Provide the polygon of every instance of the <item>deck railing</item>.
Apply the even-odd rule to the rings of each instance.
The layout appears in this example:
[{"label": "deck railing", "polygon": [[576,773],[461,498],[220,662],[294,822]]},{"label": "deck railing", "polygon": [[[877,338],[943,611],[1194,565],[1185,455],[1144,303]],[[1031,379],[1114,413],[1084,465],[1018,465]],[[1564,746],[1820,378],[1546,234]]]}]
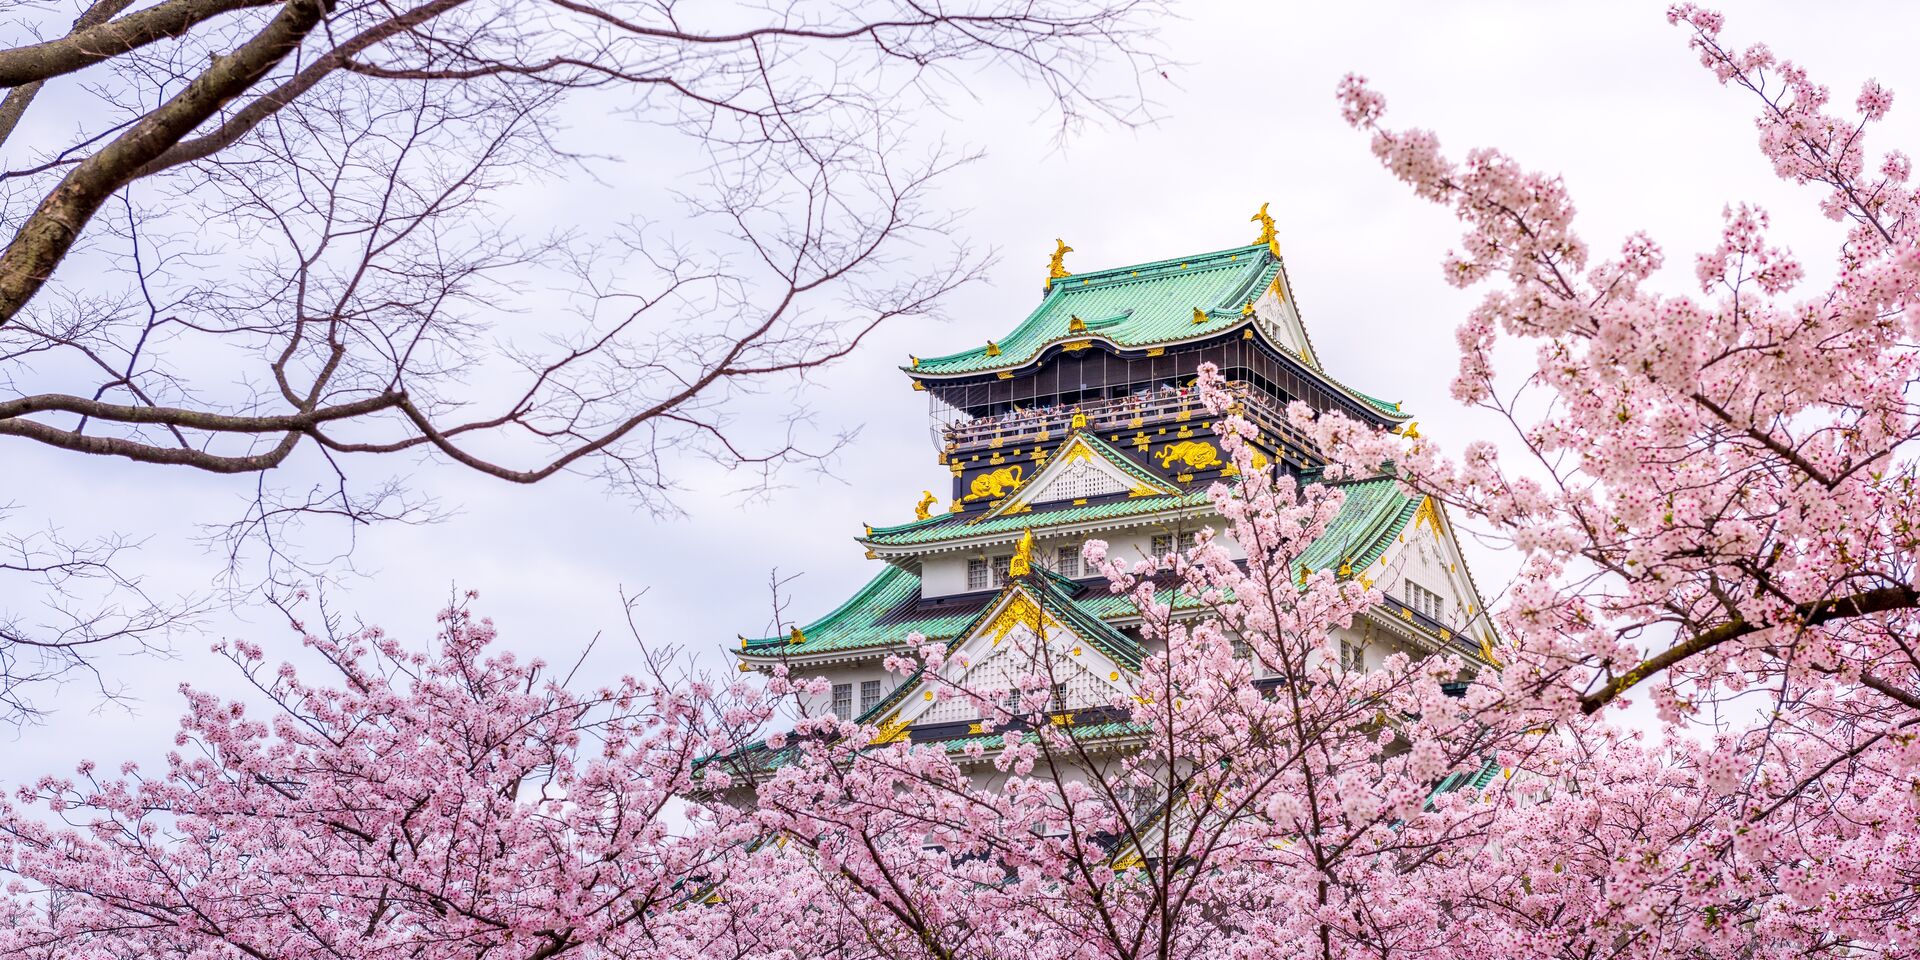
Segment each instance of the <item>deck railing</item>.
[{"label": "deck railing", "polygon": [[[1191,418],[1204,408],[1195,388],[1159,390],[1144,396],[1128,396],[991,415],[949,425],[944,429],[948,451],[984,444],[999,446],[1062,437],[1072,427],[1075,414],[1083,416],[1088,427],[1101,432],[1141,428],[1144,424]],[[1230,381],[1227,386],[1246,408],[1247,414],[1269,428],[1288,436],[1293,434],[1282,411],[1246,381]]]}]

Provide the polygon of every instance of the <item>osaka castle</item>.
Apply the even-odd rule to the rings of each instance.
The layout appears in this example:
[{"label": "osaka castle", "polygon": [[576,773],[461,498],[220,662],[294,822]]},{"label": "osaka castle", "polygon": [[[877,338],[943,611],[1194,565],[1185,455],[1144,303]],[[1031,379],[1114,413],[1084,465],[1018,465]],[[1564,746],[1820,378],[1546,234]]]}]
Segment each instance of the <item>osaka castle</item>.
[{"label": "osaka castle", "polygon": [[[1193,384],[1202,362],[1217,364],[1258,433],[1255,455],[1309,483],[1318,482],[1324,460],[1287,421],[1284,410],[1297,400],[1387,429],[1412,432],[1408,411],[1335,378],[1316,354],[1263,206],[1261,235],[1250,245],[1086,272],[1067,270],[1068,245],[1058,242],[1038,303],[1026,317],[957,353],[916,358],[902,369],[911,389],[925,394],[937,425],[935,457],[952,477],[948,496],[922,493],[911,517],[868,527],[856,537],[876,567],[871,580],[840,604],[775,636],[741,639],[735,652],[743,672],[786,665],[789,676],[826,678],[826,690],[801,704],[806,711],[874,725],[884,740],[960,746],[983,735],[978,703],[935,694],[935,681],[981,689],[1005,687],[1016,668],[994,657],[1009,630],[1044,631],[1047,647],[1071,651],[1069,669],[1052,685],[1053,709],[1065,717],[1125,698],[1151,649],[1130,596],[1116,593],[1081,557],[1087,539],[1105,540],[1110,558],[1164,556],[1191,544],[1197,531],[1211,526],[1236,559],[1244,559],[1209,500],[1209,487],[1235,477]],[[1350,670],[1399,652],[1420,656],[1452,651],[1470,664],[1485,662],[1493,635],[1444,510],[1385,476],[1345,481],[1342,513],[1296,563],[1361,579],[1380,589],[1385,599],[1337,635],[1326,654]],[[910,635],[948,647],[943,678],[889,673],[885,658],[914,651]],[[1166,594],[1177,616],[1202,616],[1202,605],[1169,585]]]}]

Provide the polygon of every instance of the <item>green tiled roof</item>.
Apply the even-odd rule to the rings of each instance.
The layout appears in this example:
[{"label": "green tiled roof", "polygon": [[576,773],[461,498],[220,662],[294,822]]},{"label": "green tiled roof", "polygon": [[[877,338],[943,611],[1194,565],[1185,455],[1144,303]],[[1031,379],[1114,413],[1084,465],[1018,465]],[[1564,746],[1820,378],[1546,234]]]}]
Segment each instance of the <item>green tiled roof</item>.
[{"label": "green tiled roof", "polygon": [[[990,355],[986,345],[944,357],[922,358],[911,370],[917,374],[952,375],[1018,367],[1032,360],[1049,344],[1093,335],[1130,349],[1184,340],[1233,328],[1243,320],[1241,305],[1257,297],[1281,267],[1263,243],[1201,255],[1075,275],[1055,281],[1040,305],[1015,330],[997,343],[999,355]],[[1084,332],[1069,330],[1076,315],[1087,326]],[[1205,311],[1207,323],[1193,323],[1194,309]]]},{"label": "green tiled roof", "polygon": [[[1069,595],[1077,589],[1074,581],[1041,568],[1038,573],[1018,581],[1017,585],[1026,587],[1029,595],[1036,597],[1042,608],[1098,648],[1116,663],[1137,671],[1146,654],[1137,641],[1084,610]],[[861,723],[878,723],[920,688],[919,683],[925,671],[924,665],[909,675],[887,696],[856,719]],[[950,651],[964,638],[973,634],[986,616],[998,606],[997,601],[1007,591],[1003,589],[980,607],[976,615],[946,640]]]},{"label": "green tiled roof", "polygon": [[[1094,741],[1123,736],[1137,736],[1148,731],[1145,725],[1116,720],[1082,725],[1070,725],[1056,728],[1071,735],[1074,740]],[[915,741],[916,745],[923,744],[941,744],[949,753],[959,752],[976,743],[989,749],[999,749],[1004,743],[1004,732],[996,731],[991,733],[969,734],[947,739],[927,741]],[[1036,743],[1039,739],[1038,731],[1027,730],[1022,733],[1022,743]]]},{"label": "green tiled roof", "polygon": [[[947,377],[1016,369],[1035,360],[1047,346],[1095,337],[1125,349],[1139,349],[1204,338],[1233,330],[1249,322],[1242,307],[1260,296],[1284,268],[1265,244],[1254,244],[1205,254],[1078,274],[1056,281],[1037,308],[1009,334],[994,343],[995,354],[987,344],[947,356],[922,358],[904,369],[913,375]],[[1341,391],[1395,420],[1407,417],[1397,404],[1362,393],[1328,376],[1313,360],[1300,358],[1308,370]],[[1194,310],[1199,309],[1206,322],[1194,323]],[[1075,317],[1084,324],[1085,330],[1072,330]]]},{"label": "green tiled roof", "polygon": [[922,521],[900,527],[878,528],[861,542],[877,546],[891,546],[939,543],[972,536],[1017,531],[1030,527],[1039,527],[1088,521],[1113,519],[1207,504],[1207,490],[1194,490],[1183,493],[1130,498],[1099,503],[987,517],[971,522],[959,515],[950,514],[941,519],[945,522]]},{"label": "green tiled roof", "polygon": [[1438,782],[1430,792],[1424,804],[1425,808],[1431,809],[1437,799],[1444,794],[1460,790],[1482,791],[1499,774],[1502,769],[1496,759],[1489,757],[1477,769],[1454,771]]},{"label": "green tiled roof", "polygon": [[1407,495],[1391,477],[1342,484],[1346,497],[1340,513],[1322,536],[1311,545],[1296,562],[1314,570],[1338,567],[1344,561],[1355,570],[1361,570],[1375,562],[1418,511],[1420,498]]},{"label": "green tiled roof", "polygon": [[[701,758],[696,765],[724,762],[739,771],[763,775],[779,769],[793,762],[799,756],[800,744],[791,742],[777,750],[771,748],[762,740],[731,754]],[[1054,728],[1069,735],[1075,740],[1090,742],[1145,733],[1147,728],[1130,720],[1105,720],[1086,724],[1072,724]],[[989,733],[968,733],[936,739],[911,739],[913,747],[938,747],[950,754],[963,752],[968,746],[976,743],[990,750],[1003,747],[1005,733],[997,730]],[[1040,735],[1036,729],[1021,730],[1021,742],[1037,743]],[[890,749],[892,744],[869,746],[869,750]]]},{"label": "green tiled roof", "polygon": [[794,645],[788,635],[747,640],[742,649],[750,653],[806,655],[856,649],[892,646],[902,642],[908,633],[919,632],[931,639],[946,639],[955,635],[979,614],[978,605],[954,604],[949,609],[926,612],[913,611],[920,597],[920,576],[888,565],[853,597],[821,619],[801,629],[806,641]]},{"label": "green tiled roof", "polygon": [[1087,610],[1074,600],[1071,594],[1078,591],[1075,581],[1043,569],[1039,575],[1028,578],[1027,582],[1042,608],[1080,636],[1092,643],[1116,663],[1138,671],[1144,659],[1144,651],[1137,641],[1109,625],[1099,616]]},{"label": "green tiled roof", "polygon": [[[822,618],[801,628],[805,641],[794,645],[786,635],[747,640],[742,650],[750,656],[799,656],[899,646],[910,632],[918,632],[931,641],[949,641],[963,634],[988,606],[995,595],[979,594],[929,609],[921,605],[920,576],[888,565],[852,598]],[[1343,561],[1360,571],[1378,559],[1418,512],[1419,498],[1404,494],[1390,477],[1341,484],[1346,497],[1340,514],[1298,561],[1313,569],[1337,568]],[[1073,608],[1077,629],[1090,630],[1089,621],[1101,622],[1131,617],[1137,613],[1129,594],[1113,594],[1104,584],[1094,583],[1079,597],[1059,600]],[[1006,530],[1085,519],[1082,513],[1099,507],[1079,507],[1003,517]],[[1168,586],[1157,599],[1178,609],[1196,607],[1200,601]],[[1150,500],[1204,500],[1204,492],[1168,498],[1137,498],[1101,506],[1128,506]],[[916,530],[934,530],[932,520],[909,525]],[[1064,581],[1048,573],[1055,589],[1066,590]],[[975,533],[987,524],[959,525]]]},{"label": "green tiled roof", "polygon": [[1324,377],[1350,394],[1382,412],[1402,419],[1406,418],[1398,403],[1383,400],[1355,389],[1331,377]]}]

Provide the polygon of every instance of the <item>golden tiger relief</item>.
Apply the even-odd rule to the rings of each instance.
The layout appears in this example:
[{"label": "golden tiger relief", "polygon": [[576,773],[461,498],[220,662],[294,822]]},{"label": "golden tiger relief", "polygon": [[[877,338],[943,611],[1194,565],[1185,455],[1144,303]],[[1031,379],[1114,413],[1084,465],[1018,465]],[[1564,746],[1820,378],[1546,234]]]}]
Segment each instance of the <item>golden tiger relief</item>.
[{"label": "golden tiger relief", "polygon": [[1016,464],[999,468],[976,476],[971,483],[970,492],[965,499],[970,501],[974,500],[999,498],[1017,489],[1022,484],[1023,470],[1021,465]]},{"label": "golden tiger relief", "polygon": [[1163,468],[1171,469],[1176,461],[1184,464],[1186,469],[1195,471],[1207,469],[1221,463],[1217,450],[1211,443],[1200,441],[1182,441],[1163,448],[1156,454]]}]

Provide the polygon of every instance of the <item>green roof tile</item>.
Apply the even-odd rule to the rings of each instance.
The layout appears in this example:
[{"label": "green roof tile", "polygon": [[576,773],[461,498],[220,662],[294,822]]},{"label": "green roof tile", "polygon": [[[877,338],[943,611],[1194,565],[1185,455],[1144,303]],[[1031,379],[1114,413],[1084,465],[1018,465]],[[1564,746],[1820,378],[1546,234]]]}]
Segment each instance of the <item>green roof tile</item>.
[{"label": "green roof tile", "polygon": [[[1264,244],[1256,244],[1203,254],[1078,274],[1056,281],[1035,310],[1003,339],[951,355],[921,358],[904,369],[916,376],[950,377],[1016,369],[1033,361],[1049,346],[1079,339],[1103,339],[1123,349],[1139,349],[1199,339],[1230,331],[1250,322],[1241,311],[1284,271],[1281,263]],[[1308,372],[1391,419],[1406,419],[1398,404],[1362,393],[1329,376],[1310,358],[1298,357]],[[1205,322],[1194,323],[1194,310],[1199,309]],[[1086,329],[1072,330],[1076,317]]]},{"label": "green roof tile", "polygon": [[[951,375],[1012,368],[1029,362],[1050,344],[1083,337],[1098,337],[1130,349],[1184,340],[1232,328],[1242,321],[1241,305],[1257,297],[1281,268],[1263,243],[1189,257],[1079,274],[1055,281],[1040,305],[1016,329],[997,343],[999,355],[990,355],[986,345],[944,357],[922,358],[911,370],[916,374]],[[1087,326],[1084,332],[1069,330],[1075,316]],[[1194,309],[1203,310],[1208,322],[1193,323]]]},{"label": "green roof tile", "polygon": [[[998,594],[977,593],[936,607],[921,603],[919,575],[889,566],[850,599],[824,617],[802,628],[803,642],[796,644],[781,636],[746,640],[742,652],[759,656],[802,656],[899,646],[914,631],[931,641],[949,641],[964,634]],[[1312,569],[1336,568],[1344,561],[1360,571],[1378,559],[1418,512],[1419,498],[1406,495],[1392,478],[1342,483],[1346,498],[1341,511],[1324,534],[1298,560]],[[956,524],[968,533],[1037,528],[1092,518],[1085,512],[1108,507],[1128,507],[1154,500],[1176,501],[1175,506],[1204,502],[1204,491],[1173,497],[1138,498],[1106,504],[1014,515],[975,525]],[[1102,583],[1091,583],[1082,595],[1069,599],[1061,591],[1057,601],[1070,606],[1078,629],[1090,630],[1089,623],[1128,618],[1138,614],[1129,594],[1114,594]],[[1168,586],[1157,599],[1178,609],[1192,609],[1200,601]],[[1049,573],[1051,594],[1067,589],[1063,580]],[[930,531],[933,525],[911,524],[916,533]],[[880,542],[879,531],[870,542]]]},{"label": "green roof tile", "polygon": [[956,604],[949,609],[929,612],[916,612],[920,595],[920,576],[889,566],[850,599],[824,617],[802,628],[805,641],[795,644],[788,635],[747,640],[741,648],[748,653],[805,655],[897,645],[910,633],[919,632],[934,640],[952,637],[979,613],[978,605]]},{"label": "green roof tile", "polygon": [[1321,536],[1303,554],[1297,561],[1314,570],[1338,567],[1344,561],[1355,570],[1361,570],[1375,562],[1417,513],[1420,498],[1407,495],[1393,478],[1378,478],[1340,485],[1347,496],[1340,513]]},{"label": "green roof tile", "polygon": [[1112,519],[1203,505],[1208,502],[1207,490],[1194,490],[1183,493],[1130,498],[1080,506],[1069,506],[988,517],[969,522],[958,515],[949,515],[949,522],[942,524],[915,524],[902,528],[875,528],[873,534],[860,541],[875,546],[921,545],[945,542],[968,537],[1088,521]]}]

